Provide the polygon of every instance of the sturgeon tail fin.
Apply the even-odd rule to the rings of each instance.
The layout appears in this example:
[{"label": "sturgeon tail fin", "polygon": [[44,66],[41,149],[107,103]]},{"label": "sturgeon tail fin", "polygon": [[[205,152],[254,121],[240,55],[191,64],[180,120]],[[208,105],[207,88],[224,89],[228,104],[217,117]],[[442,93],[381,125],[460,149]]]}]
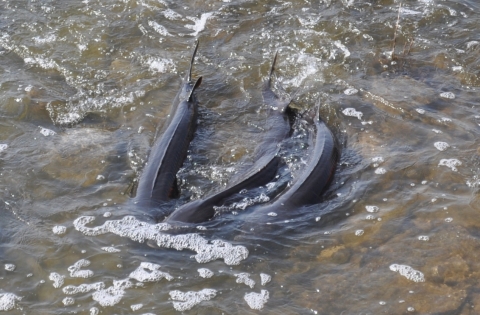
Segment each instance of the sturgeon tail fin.
[{"label": "sturgeon tail fin", "polygon": [[194,92],[200,85],[202,81],[202,77],[200,76],[196,81],[188,97],[188,102],[191,102],[193,99]]},{"label": "sturgeon tail fin", "polygon": [[267,86],[270,87],[271,87],[271,81],[273,73],[275,69],[275,65],[277,58],[278,52],[278,50],[275,54],[272,64],[269,74],[269,77],[267,81]]},{"label": "sturgeon tail fin", "polygon": [[199,42],[198,38],[196,41],[195,48],[192,55],[191,60],[191,61],[187,77],[187,82],[190,82],[191,80],[192,70],[194,61],[197,51],[199,43]]}]

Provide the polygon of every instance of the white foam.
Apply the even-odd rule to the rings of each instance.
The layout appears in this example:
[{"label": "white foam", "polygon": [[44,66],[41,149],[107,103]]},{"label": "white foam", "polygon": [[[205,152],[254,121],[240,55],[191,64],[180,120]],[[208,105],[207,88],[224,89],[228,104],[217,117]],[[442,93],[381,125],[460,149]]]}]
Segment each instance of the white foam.
[{"label": "white foam", "polygon": [[440,94],[440,97],[447,99],[455,99],[455,94],[451,92],[444,92]]},{"label": "white foam", "polygon": [[53,233],[58,235],[65,234],[66,232],[66,227],[64,226],[54,226],[52,229],[52,231]]},{"label": "white foam", "polygon": [[3,293],[5,294],[0,294],[0,311],[9,311],[16,307],[16,302],[21,300],[21,297],[16,296],[15,294],[9,293]]},{"label": "white foam", "polygon": [[248,273],[241,273],[239,274],[234,274],[235,277],[237,277],[236,282],[239,283],[243,283],[251,288],[252,288],[255,286],[255,282],[254,280],[250,278],[250,274]]},{"label": "white foam", "polygon": [[381,167],[380,167],[375,170],[375,174],[380,174],[378,175],[384,174],[386,173],[386,169],[385,169]]},{"label": "white foam", "polygon": [[353,95],[358,93],[358,90],[354,88],[349,88],[345,90],[344,93],[344,94],[349,95]]},{"label": "white foam", "polygon": [[165,272],[160,271],[160,265],[148,262],[141,262],[140,266],[134,271],[130,273],[129,277],[136,280],[140,282],[154,282],[159,281],[164,278],[170,281],[174,279],[171,275]]},{"label": "white foam", "polygon": [[93,271],[89,270],[80,270],[80,268],[89,266],[91,262],[85,259],[82,259],[78,261],[73,265],[67,268],[70,273],[70,276],[73,277],[84,278],[88,278],[93,276]]},{"label": "white foam", "polygon": [[55,135],[57,133],[52,130],[39,126],[40,130],[40,133],[46,137]]},{"label": "white foam", "polygon": [[429,241],[429,236],[422,235],[418,237],[418,240],[425,241]]},{"label": "white foam", "polygon": [[259,310],[263,309],[264,305],[268,301],[269,297],[269,292],[266,290],[262,290],[260,291],[262,292],[258,293],[253,292],[245,294],[244,299],[247,303],[251,309]]},{"label": "white foam", "polygon": [[5,264],[5,267],[4,267],[6,271],[14,271],[16,267],[14,264]]},{"label": "white foam", "polygon": [[99,313],[99,309],[97,307],[93,307],[91,308],[90,309],[90,315],[98,315]]},{"label": "white foam", "polygon": [[360,230],[356,230],[355,233],[356,236],[362,236],[364,234],[364,230],[358,229]]},{"label": "white foam", "polygon": [[121,250],[114,247],[102,247],[101,249],[104,251],[111,253],[116,253],[121,251]]},{"label": "white foam", "polygon": [[344,115],[358,118],[360,121],[364,113],[358,111],[354,108],[347,108],[342,111],[342,112]]},{"label": "white foam", "polygon": [[393,264],[389,267],[392,271],[396,272],[405,277],[409,280],[416,282],[425,282],[424,274],[422,272],[418,271],[407,265]]},{"label": "white foam", "polygon": [[434,144],[435,148],[439,150],[440,151],[444,151],[450,147],[450,145],[448,143],[444,142],[435,142]]},{"label": "white foam", "polygon": [[154,21],[148,21],[148,25],[153,28],[156,32],[163,36],[173,36],[173,35],[169,33],[167,29],[163,26]]},{"label": "white foam", "polygon": [[53,280],[53,287],[55,288],[59,288],[64,284],[64,280],[65,276],[59,274],[54,272],[52,272],[51,274],[50,272],[49,278],[52,282]]},{"label": "white foam", "polygon": [[102,282],[96,282],[98,283],[88,284],[82,284],[78,286],[72,285],[65,286],[62,290],[65,294],[70,295],[72,295],[80,293],[86,293],[92,291],[96,291],[101,290],[105,288],[105,284]]},{"label": "white foam", "polygon": [[200,277],[205,278],[210,278],[215,274],[212,271],[206,268],[200,268],[197,270],[200,276]]},{"label": "white foam", "polygon": [[219,259],[223,259],[227,265],[237,265],[243,260],[247,258],[249,253],[247,248],[240,245],[234,246],[227,242],[220,240],[209,241],[195,233],[179,235],[170,235],[161,232],[171,228],[171,226],[165,223],[153,224],[142,222],[131,216],[127,216],[120,220],[115,220],[107,221],[101,226],[91,228],[84,225],[94,221],[95,217],[91,216],[84,216],[77,218],[74,222],[75,229],[86,235],[93,236],[109,233],[113,233],[140,242],[144,242],[147,240],[154,240],[159,247],[168,248],[179,250],[189,249],[197,253],[194,257],[198,263],[204,263]]},{"label": "white foam", "polygon": [[114,280],[113,285],[106,289],[99,290],[93,293],[92,296],[93,300],[97,301],[101,306],[112,306],[120,302],[125,293],[125,289],[131,288],[134,284],[127,279],[122,280]]},{"label": "white foam", "polygon": [[372,205],[368,205],[364,207],[366,208],[366,210],[371,213],[375,213],[379,212],[379,207],[377,206]]},{"label": "white foam", "polygon": [[143,306],[143,304],[133,304],[135,305],[131,305],[130,308],[133,310],[131,311],[136,311],[142,308]]},{"label": "white foam", "polygon": [[177,20],[182,18],[182,15],[170,9],[166,9],[166,10],[162,12],[165,17],[170,20]]},{"label": "white foam", "polygon": [[271,276],[267,274],[263,273],[260,273],[261,283],[262,286],[264,286],[269,282],[271,281]]},{"label": "white foam", "polygon": [[441,159],[438,165],[441,166],[445,166],[449,167],[452,171],[457,171],[457,168],[455,167],[462,165],[461,161],[460,161],[457,159]]},{"label": "white foam", "polygon": [[425,110],[420,108],[417,108],[416,111],[420,114],[425,114]]},{"label": "white foam", "polygon": [[0,144],[0,152],[1,152],[7,149],[8,147],[8,145],[6,144]]},{"label": "white foam", "polygon": [[145,61],[150,70],[149,71],[162,73],[171,72],[175,71],[175,66],[172,60],[172,59],[149,57]]},{"label": "white foam", "polygon": [[266,215],[274,217],[278,215],[278,214],[274,212],[270,212]]},{"label": "white foam", "polygon": [[189,17],[187,16],[186,18],[194,22],[196,24],[192,25],[185,25],[185,27],[193,30],[195,31],[189,35],[196,37],[202,30],[204,30],[207,20],[213,16],[213,12],[206,12],[208,13],[203,13],[199,19],[195,17]]},{"label": "white foam", "polygon": [[66,306],[73,305],[75,303],[75,299],[71,297],[65,297],[62,301],[62,303]]},{"label": "white foam", "polygon": [[[336,41],[334,41],[333,44],[342,51],[344,55],[344,59],[348,58],[351,54],[347,47],[338,40]],[[333,55],[333,60],[335,57],[335,55]],[[332,58],[332,55],[329,57]]]},{"label": "white foam", "polygon": [[176,300],[172,302],[175,310],[180,311],[184,311],[189,310],[195,306],[203,301],[208,301],[215,297],[217,293],[217,291],[213,289],[204,289],[197,292],[193,291],[189,291],[185,293],[177,290],[171,291],[169,293],[172,300]]}]

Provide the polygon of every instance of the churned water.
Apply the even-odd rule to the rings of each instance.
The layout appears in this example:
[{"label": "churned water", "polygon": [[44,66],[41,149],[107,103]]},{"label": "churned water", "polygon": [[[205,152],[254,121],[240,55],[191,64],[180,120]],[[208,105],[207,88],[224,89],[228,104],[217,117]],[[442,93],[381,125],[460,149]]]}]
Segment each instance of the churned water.
[{"label": "churned water", "polygon": [[[480,182],[479,113],[480,4],[473,0],[359,0],[245,1],[95,0],[73,1],[39,0],[21,1],[0,1],[0,310],[10,314],[351,314],[479,314],[480,302],[480,224],[478,198]],[[164,216],[183,203],[210,194],[249,167],[266,119],[266,108],[262,105],[261,88],[276,50],[279,54],[274,81],[279,95],[292,95],[294,107],[307,114],[317,108],[338,139],[342,154],[334,181],[321,204],[297,209],[270,225],[243,225],[241,221],[269,198],[269,192],[278,188],[278,183],[242,195],[220,209],[218,218],[193,229],[176,228],[152,219]],[[173,99],[188,68],[195,39],[201,40],[192,76],[204,78],[197,95],[200,102],[199,125],[183,168],[179,171],[181,197],[160,210],[138,211],[130,198],[130,189],[144,166],[157,132],[164,127]],[[281,154],[287,166],[280,171],[282,184],[299,175],[308,161],[310,137],[301,118],[290,141],[282,145]]]}]

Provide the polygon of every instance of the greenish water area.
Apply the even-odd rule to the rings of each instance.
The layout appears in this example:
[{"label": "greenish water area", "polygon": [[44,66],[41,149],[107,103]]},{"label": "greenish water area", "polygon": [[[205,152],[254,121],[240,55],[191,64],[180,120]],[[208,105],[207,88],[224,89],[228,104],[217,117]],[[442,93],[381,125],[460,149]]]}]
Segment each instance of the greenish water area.
[{"label": "greenish water area", "polygon": [[[28,1],[0,1],[0,313],[17,314],[480,314],[480,224],[478,191],[480,186],[479,105],[480,3],[473,0],[335,0],[250,1],[246,0],[200,1],[140,0]],[[280,170],[280,181],[241,195],[223,207],[212,221],[190,228],[173,228],[151,218],[166,215],[189,200],[199,199],[227,185],[254,163],[254,151],[262,137],[268,112],[260,91],[276,51],[278,56],[273,82],[278,94],[293,99],[292,105],[307,116],[317,109],[338,140],[341,156],[334,179],[321,204],[295,209],[263,222],[243,223],[268,200],[268,190],[301,176],[309,157],[313,135],[308,133],[308,118],[298,120],[292,137],[280,146],[285,167]],[[165,127],[172,102],[187,71],[196,38],[200,42],[192,78],[204,77],[197,94],[199,105],[198,126],[186,160],[178,175],[181,196],[160,209],[138,211],[128,191],[142,172],[155,139]]]}]

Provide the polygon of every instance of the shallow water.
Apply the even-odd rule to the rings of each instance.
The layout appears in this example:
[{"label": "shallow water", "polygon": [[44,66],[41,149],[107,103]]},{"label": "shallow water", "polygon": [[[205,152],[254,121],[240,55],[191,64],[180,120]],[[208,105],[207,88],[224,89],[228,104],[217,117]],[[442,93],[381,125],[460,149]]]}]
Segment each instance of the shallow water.
[{"label": "shallow water", "polygon": [[[0,1],[0,197],[1,201],[0,240],[0,310],[13,314],[260,314],[476,314],[480,303],[479,276],[480,222],[477,203],[480,180],[478,89],[479,42],[473,32],[479,28],[479,4],[472,0],[434,0],[402,1],[384,0],[265,1],[204,1],[32,1]],[[153,222],[188,200],[199,198],[219,188],[252,163],[252,156],[265,119],[260,87],[276,50],[279,54],[275,80],[278,89],[293,96],[295,106],[305,112],[317,106],[338,139],[343,152],[336,176],[323,204],[297,209],[276,224],[248,226],[241,223],[258,205],[243,207],[263,200],[267,189],[246,193],[250,199],[237,201],[210,223],[164,235],[167,226]],[[200,101],[199,125],[180,175],[182,197],[152,214],[136,210],[128,192],[143,167],[156,134],[165,125],[173,98],[188,67],[191,52],[196,38],[201,41],[192,76],[204,78],[197,95]],[[309,138],[299,124],[293,139],[282,147],[282,156],[295,176],[299,175],[307,160]],[[392,40],[396,31],[396,49],[392,60]],[[287,182],[290,171],[284,168],[281,179]],[[148,247],[147,240],[157,241],[159,248]]]}]

